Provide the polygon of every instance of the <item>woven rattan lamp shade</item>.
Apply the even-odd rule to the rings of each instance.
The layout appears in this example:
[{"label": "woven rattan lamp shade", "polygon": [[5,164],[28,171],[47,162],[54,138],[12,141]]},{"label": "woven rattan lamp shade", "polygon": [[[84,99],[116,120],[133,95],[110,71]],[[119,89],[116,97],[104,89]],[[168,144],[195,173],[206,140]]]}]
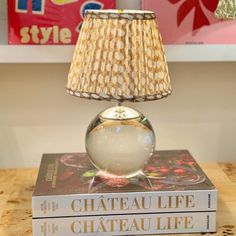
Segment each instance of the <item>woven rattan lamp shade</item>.
[{"label": "woven rattan lamp shade", "polygon": [[69,73],[67,87],[67,92],[75,96],[92,99],[103,100],[132,101],[134,102],[160,99],[167,96],[171,93],[171,88],[167,65],[161,37],[157,24],[154,12],[140,11],[123,11],[115,10],[91,11],[86,12],[85,18],[75,50]]}]

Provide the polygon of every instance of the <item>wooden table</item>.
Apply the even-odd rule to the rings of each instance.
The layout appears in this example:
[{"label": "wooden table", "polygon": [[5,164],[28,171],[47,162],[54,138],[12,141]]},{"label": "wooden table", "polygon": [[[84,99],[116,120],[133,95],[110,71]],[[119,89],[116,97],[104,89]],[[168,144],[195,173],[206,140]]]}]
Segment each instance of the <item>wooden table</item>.
[{"label": "wooden table", "polygon": [[[35,182],[37,173],[37,169],[10,169],[6,170],[0,170],[0,236],[27,236],[32,235],[31,222],[31,197]],[[212,163],[202,165],[202,167],[213,182],[218,190],[219,190],[218,203],[217,224],[218,228],[216,235],[220,235],[227,236],[236,235],[236,164],[224,163],[218,164]]]}]

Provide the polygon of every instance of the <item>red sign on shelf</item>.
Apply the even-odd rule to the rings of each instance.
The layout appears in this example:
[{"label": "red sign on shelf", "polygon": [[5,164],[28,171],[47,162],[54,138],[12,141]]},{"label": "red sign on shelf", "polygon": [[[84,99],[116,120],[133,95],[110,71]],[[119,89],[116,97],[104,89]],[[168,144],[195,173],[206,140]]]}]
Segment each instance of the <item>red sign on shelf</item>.
[{"label": "red sign on shelf", "polygon": [[49,44],[74,44],[76,43],[79,31],[82,24],[84,12],[88,9],[111,9],[115,8],[115,0],[8,0],[8,12],[9,34],[9,44],[42,44],[40,45]]}]

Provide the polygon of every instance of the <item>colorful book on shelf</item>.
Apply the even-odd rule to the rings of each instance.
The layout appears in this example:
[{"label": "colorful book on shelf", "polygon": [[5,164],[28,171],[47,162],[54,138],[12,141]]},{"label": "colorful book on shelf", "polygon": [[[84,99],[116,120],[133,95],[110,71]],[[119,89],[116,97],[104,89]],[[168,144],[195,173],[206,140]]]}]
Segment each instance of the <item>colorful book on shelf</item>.
[{"label": "colorful book on shelf", "polygon": [[236,39],[235,35],[236,27],[235,21],[231,20],[223,21],[215,17],[214,13],[217,7],[219,0],[200,1],[192,1],[170,0],[142,0],[142,10],[150,10],[155,12],[157,17],[158,23],[163,40],[164,44],[236,44]]},{"label": "colorful book on shelf", "polygon": [[[129,179],[120,178],[116,179],[101,175],[94,167],[85,153],[71,154],[43,154],[36,185],[32,198],[32,202],[33,218],[58,217],[113,215],[155,213],[154,214],[176,212],[216,212],[217,202],[217,191],[209,179],[191,155],[187,150],[175,150],[171,151],[156,151],[143,170],[143,176]],[[116,187],[120,180],[120,188]]]},{"label": "colorful book on shelf", "polygon": [[84,236],[99,235],[133,235],[156,234],[181,233],[192,233],[215,232],[216,226],[216,212],[180,212],[178,213],[164,213],[142,214],[120,215],[91,216],[56,218],[49,218],[33,219],[33,236],[51,236],[55,235],[60,236],[71,236],[80,235]]},{"label": "colorful book on shelf", "polygon": [[81,26],[84,19],[84,12],[89,9],[111,9],[115,8],[115,0],[39,0],[35,0],[31,1],[27,0],[8,0],[8,40],[9,44],[36,44],[40,45],[51,44],[57,44],[64,45],[76,43]]}]

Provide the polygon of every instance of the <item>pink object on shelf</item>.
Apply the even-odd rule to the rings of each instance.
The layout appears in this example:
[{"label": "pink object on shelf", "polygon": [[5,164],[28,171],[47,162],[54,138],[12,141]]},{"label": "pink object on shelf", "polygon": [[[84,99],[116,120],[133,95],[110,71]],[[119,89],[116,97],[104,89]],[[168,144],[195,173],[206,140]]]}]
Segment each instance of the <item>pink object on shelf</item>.
[{"label": "pink object on shelf", "polygon": [[156,0],[142,0],[142,8],[145,10],[151,10],[155,12],[157,16],[158,22],[163,39],[164,44],[236,44],[236,21],[232,20],[228,21],[222,21],[215,18],[214,13],[217,6],[218,0]]},{"label": "pink object on shelf", "polygon": [[115,0],[33,0],[8,0],[8,14],[9,30],[8,37],[9,44],[75,44],[82,24],[84,11],[90,9],[108,9],[115,8]]}]

